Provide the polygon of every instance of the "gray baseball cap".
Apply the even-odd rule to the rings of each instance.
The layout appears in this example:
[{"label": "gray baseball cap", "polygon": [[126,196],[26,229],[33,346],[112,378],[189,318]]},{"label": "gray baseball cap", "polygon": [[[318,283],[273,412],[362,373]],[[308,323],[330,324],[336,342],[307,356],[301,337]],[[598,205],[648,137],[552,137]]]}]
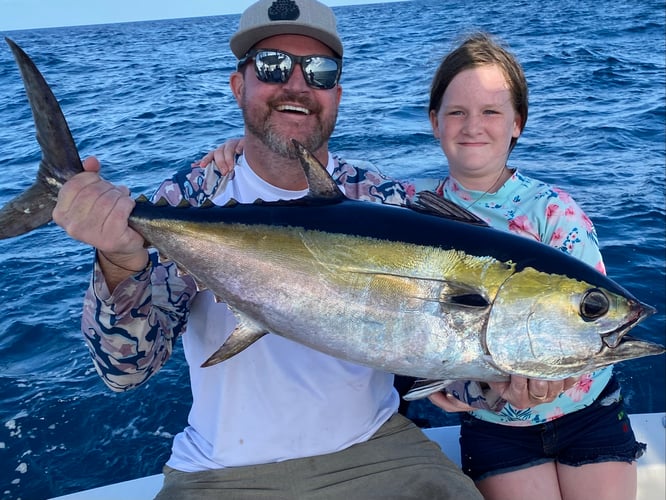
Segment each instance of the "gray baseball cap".
[{"label": "gray baseball cap", "polygon": [[332,10],[327,6],[316,0],[260,0],[250,6],[242,13],[238,29],[230,40],[230,47],[235,56],[240,59],[259,41],[272,36],[284,34],[294,34],[307,36],[320,41],[332,49],[341,58],[343,54],[343,47],[336,28],[336,19]]}]

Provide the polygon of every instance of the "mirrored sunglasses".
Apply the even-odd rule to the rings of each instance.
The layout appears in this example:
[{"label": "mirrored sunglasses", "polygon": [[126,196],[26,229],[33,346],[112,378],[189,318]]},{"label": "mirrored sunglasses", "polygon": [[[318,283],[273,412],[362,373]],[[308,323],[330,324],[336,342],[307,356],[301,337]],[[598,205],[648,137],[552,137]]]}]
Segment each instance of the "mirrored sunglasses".
[{"label": "mirrored sunglasses", "polygon": [[260,49],[250,51],[239,61],[237,67],[238,71],[248,60],[254,59],[255,73],[260,82],[277,84],[287,82],[291,76],[296,64],[300,65],[304,79],[309,86],[318,89],[331,89],[337,85],[340,77],[342,63],[341,59],[323,55],[315,55],[297,56],[284,51],[271,49]]}]

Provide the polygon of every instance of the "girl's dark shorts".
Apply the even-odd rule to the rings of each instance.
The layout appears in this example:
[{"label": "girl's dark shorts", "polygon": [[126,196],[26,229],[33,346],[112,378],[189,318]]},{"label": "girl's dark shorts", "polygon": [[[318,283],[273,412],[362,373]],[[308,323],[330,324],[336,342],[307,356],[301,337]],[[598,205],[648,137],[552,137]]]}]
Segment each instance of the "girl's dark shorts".
[{"label": "girl's dark shorts", "polygon": [[631,463],[644,453],[646,445],[636,440],[620,394],[619,385],[614,374],[596,401],[588,407],[546,423],[523,427],[517,427],[485,422],[466,413],[461,420],[461,457],[463,471],[474,480],[478,481],[493,475],[510,472],[549,462],[558,462],[572,467],[593,463],[616,461]]}]

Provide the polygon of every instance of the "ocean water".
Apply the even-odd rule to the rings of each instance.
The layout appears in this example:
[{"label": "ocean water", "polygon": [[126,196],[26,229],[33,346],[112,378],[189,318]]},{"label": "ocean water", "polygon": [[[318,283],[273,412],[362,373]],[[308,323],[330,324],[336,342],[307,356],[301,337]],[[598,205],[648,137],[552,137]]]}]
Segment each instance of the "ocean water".
[{"label": "ocean water", "polygon": [[[634,330],[635,335],[664,344],[666,274],[664,1],[539,2],[527,0],[512,2],[418,0],[403,2],[334,8],[346,49],[342,83],[345,92],[331,149],[349,158],[366,158],[393,177],[442,176],[446,171],[445,160],[429,130],[427,111],[429,81],[440,59],[465,32],[482,28],[503,38],[522,61],[530,87],[530,114],[526,129],[509,162],[526,173],[565,188],[583,206],[596,225],[609,275],[660,311]],[[89,278],[92,251],[52,225],[0,244],[0,499],[38,500],[159,472],[170,451],[172,437],[185,426],[190,397],[187,371],[180,348],[164,369],[145,386],[121,395],[109,392],[96,375],[79,331],[80,303]],[[131,186],[133,193],[150,193],[164,177],[187,165],[226,138],[242,133],[242,119],[228,86],[228,78],[236,63],[227,45],[239,15],[191,19],[6,32],[31,55],[59,98],[82,156],[98,155],[106,178]],[[22,84],[9,49],[0,47],[0,201],[2,205],[32,182],[40,156]],[[617,368],[631,412],[666,411],[666,360],[661,356],[621,363]],[[411,407],[412,415],[433,425],[456,421],[422,404]]]}]

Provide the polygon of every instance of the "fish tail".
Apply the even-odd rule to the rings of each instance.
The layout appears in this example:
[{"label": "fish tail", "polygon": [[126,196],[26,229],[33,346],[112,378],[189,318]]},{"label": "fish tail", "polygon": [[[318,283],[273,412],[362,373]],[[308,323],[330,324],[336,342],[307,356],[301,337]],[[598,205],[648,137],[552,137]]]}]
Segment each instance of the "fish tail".
[{"label": "fish tail", "polygon": [[32,112],[36,130],[36,136],[42,152],[42,157],[35,182],[31,187],[6,204],[0,211],[0,240],[24,234],[51,221],[53,209],[56,205],[58,190],[67,180],[83,170],[78,151],[67,123],[58,102],[44,78],[28,55],[11,39],[5,38],[14,56],[21,74],[28,99]]}]

